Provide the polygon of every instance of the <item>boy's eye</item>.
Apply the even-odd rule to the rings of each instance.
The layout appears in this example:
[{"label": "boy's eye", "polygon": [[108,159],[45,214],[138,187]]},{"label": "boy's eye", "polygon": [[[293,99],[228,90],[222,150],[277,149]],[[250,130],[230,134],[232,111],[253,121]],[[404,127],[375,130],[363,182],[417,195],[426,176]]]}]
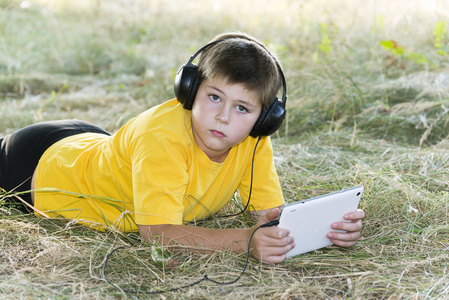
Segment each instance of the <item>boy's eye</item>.
[{"label": "boy's eye", "polygon": [[238,111],[244,113],[248,112],[248,111],[244,106],[240,105],[238,105],[237,108]]},{"label": "boy's eye", "polygon": [[210,100],[214,101],[215,102],[219,101],[220,99],[220,97],[216,95],[212,94],[213,95],[209,95]]}]

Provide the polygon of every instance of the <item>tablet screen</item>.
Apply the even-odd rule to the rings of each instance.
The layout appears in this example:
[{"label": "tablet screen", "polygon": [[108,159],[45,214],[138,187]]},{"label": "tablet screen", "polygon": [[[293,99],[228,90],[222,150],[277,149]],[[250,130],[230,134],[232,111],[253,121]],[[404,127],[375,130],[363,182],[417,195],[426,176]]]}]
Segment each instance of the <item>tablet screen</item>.
[{"label": "tablet screen", "polygon": [[363,186],[357,186],[352,188],[305,200],[290,204],[284,206],[280,215],[278,227],[290,229],[290,233],[295,239],[296,246],[286,254],[288,258],[294,256],[321,248],[332,245],[332,243],[325,235],[330,231],[337,231],[330,228],[333,222],[349,221],[343,219],[343,215],[349,212],[355,211],[357,208],[363,193]]}]

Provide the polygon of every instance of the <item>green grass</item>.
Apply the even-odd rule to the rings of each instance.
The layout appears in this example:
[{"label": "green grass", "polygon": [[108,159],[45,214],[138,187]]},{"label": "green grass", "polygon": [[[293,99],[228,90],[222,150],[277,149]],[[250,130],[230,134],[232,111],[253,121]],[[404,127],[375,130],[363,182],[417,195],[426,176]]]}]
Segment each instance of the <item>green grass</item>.
[{"label": "green grass", "polygon": [[[447,273],[449,238],[448,212],[449,168],[449,62],[441,51],[449,53],[449,34],[443,35],[443,47],[435,47],[434,35],[436,23],[441,22],[449,29],[447,1],[349,1],[267,1],[76,1],[0,1],[0,137],[37,121],[68,118],[77,118],[93,122],[113,132],[141,111],[173,97],[173,78],[178,68],[200,47],[219,33],[236,30],[252,34],[264,42],[281,60],[288,84],[288,116],[281,129],[274,136],[275,159],[286,200],[290,202],[361,184],[366,188],[360,207],[366,211],[362,241],[350,249],[331,247],[296,257],[276,266],[261,264],[251,258],[244,276],[235,285],[221,286],[208,282],[157,297],[175,299],[243,298],[282,299],[437,299],[449,297],[449,277]],[[65,220],[38,219],[5,206],[0,206],[0,298],[26,298],[69,299],[76,298],[148,298],[144,293],[157,288],[167,289],[188,284],[207,276],[226,282],[237,277],[244,265],[245,255],[236,256],[224,251],[208,255],[193,254],[181,246],[176,252],[177,268],[164,269],[152,260],[150,247],[135,236],[111,232],[101,233]],[[120,288],[135,290],[142,294],[126,293],[102,280],[102,271],[107,253],[119,246],[126,247],[112,255],[105,271],[109,279]],[[249,227],[252,221],[248,216],[220,220],[220,227]],[[405,50],[406,55],[395,54],[379,44],[392,39]],[[234,201],[225,212],[239,211]],[[219,227],[214,221],[208,220],[202,226]]]}]

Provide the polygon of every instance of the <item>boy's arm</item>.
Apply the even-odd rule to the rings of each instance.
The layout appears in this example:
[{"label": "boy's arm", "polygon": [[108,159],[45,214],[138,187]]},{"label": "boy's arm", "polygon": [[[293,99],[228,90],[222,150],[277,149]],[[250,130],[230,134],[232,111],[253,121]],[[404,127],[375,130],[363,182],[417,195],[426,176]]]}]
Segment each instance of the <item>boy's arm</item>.
[{"label": "boy's arm", "polygon": [[[185,225],[139,225],[139,232],[142,238],[146,240],[157,238],[161,244],[177,244],[187,246],[190,250],[202,253],[209,253],[218,250],[223,250],[227,249],[237,253],[243,253],[248,251],[248,242],[251,234],[257,227],[271,220],[275,220],[278,216],[279,210],[275,209],[268,214],[255,226],[251,228],[225,229],[214,229]],[[293,238],[289,236],[288,230],[275,227],[259,228],[254,235],[251,242],[251,255],[260,260],[266,263],[279,263],[285,260],[287,252],[295,246]]]}]

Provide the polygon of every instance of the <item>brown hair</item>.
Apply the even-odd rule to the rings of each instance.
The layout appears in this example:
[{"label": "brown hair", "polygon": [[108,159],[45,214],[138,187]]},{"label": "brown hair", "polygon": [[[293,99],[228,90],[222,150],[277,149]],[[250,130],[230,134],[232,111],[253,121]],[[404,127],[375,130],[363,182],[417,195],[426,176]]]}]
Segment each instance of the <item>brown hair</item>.
[{"label": "brown hair", "polygon": [[249,90],[257,94],[263,110],[272,103],[282,84],[281,77],[279,73],[280,64],[273,54],[271,54],[265,46],[255,38],[243,33],[225,33],[215,37],[212,41],[223,40],[207,48],[202,52],[198,62],[198,76],[201,81],[207,78],[223,78],[232,84],[242,84]]}]

